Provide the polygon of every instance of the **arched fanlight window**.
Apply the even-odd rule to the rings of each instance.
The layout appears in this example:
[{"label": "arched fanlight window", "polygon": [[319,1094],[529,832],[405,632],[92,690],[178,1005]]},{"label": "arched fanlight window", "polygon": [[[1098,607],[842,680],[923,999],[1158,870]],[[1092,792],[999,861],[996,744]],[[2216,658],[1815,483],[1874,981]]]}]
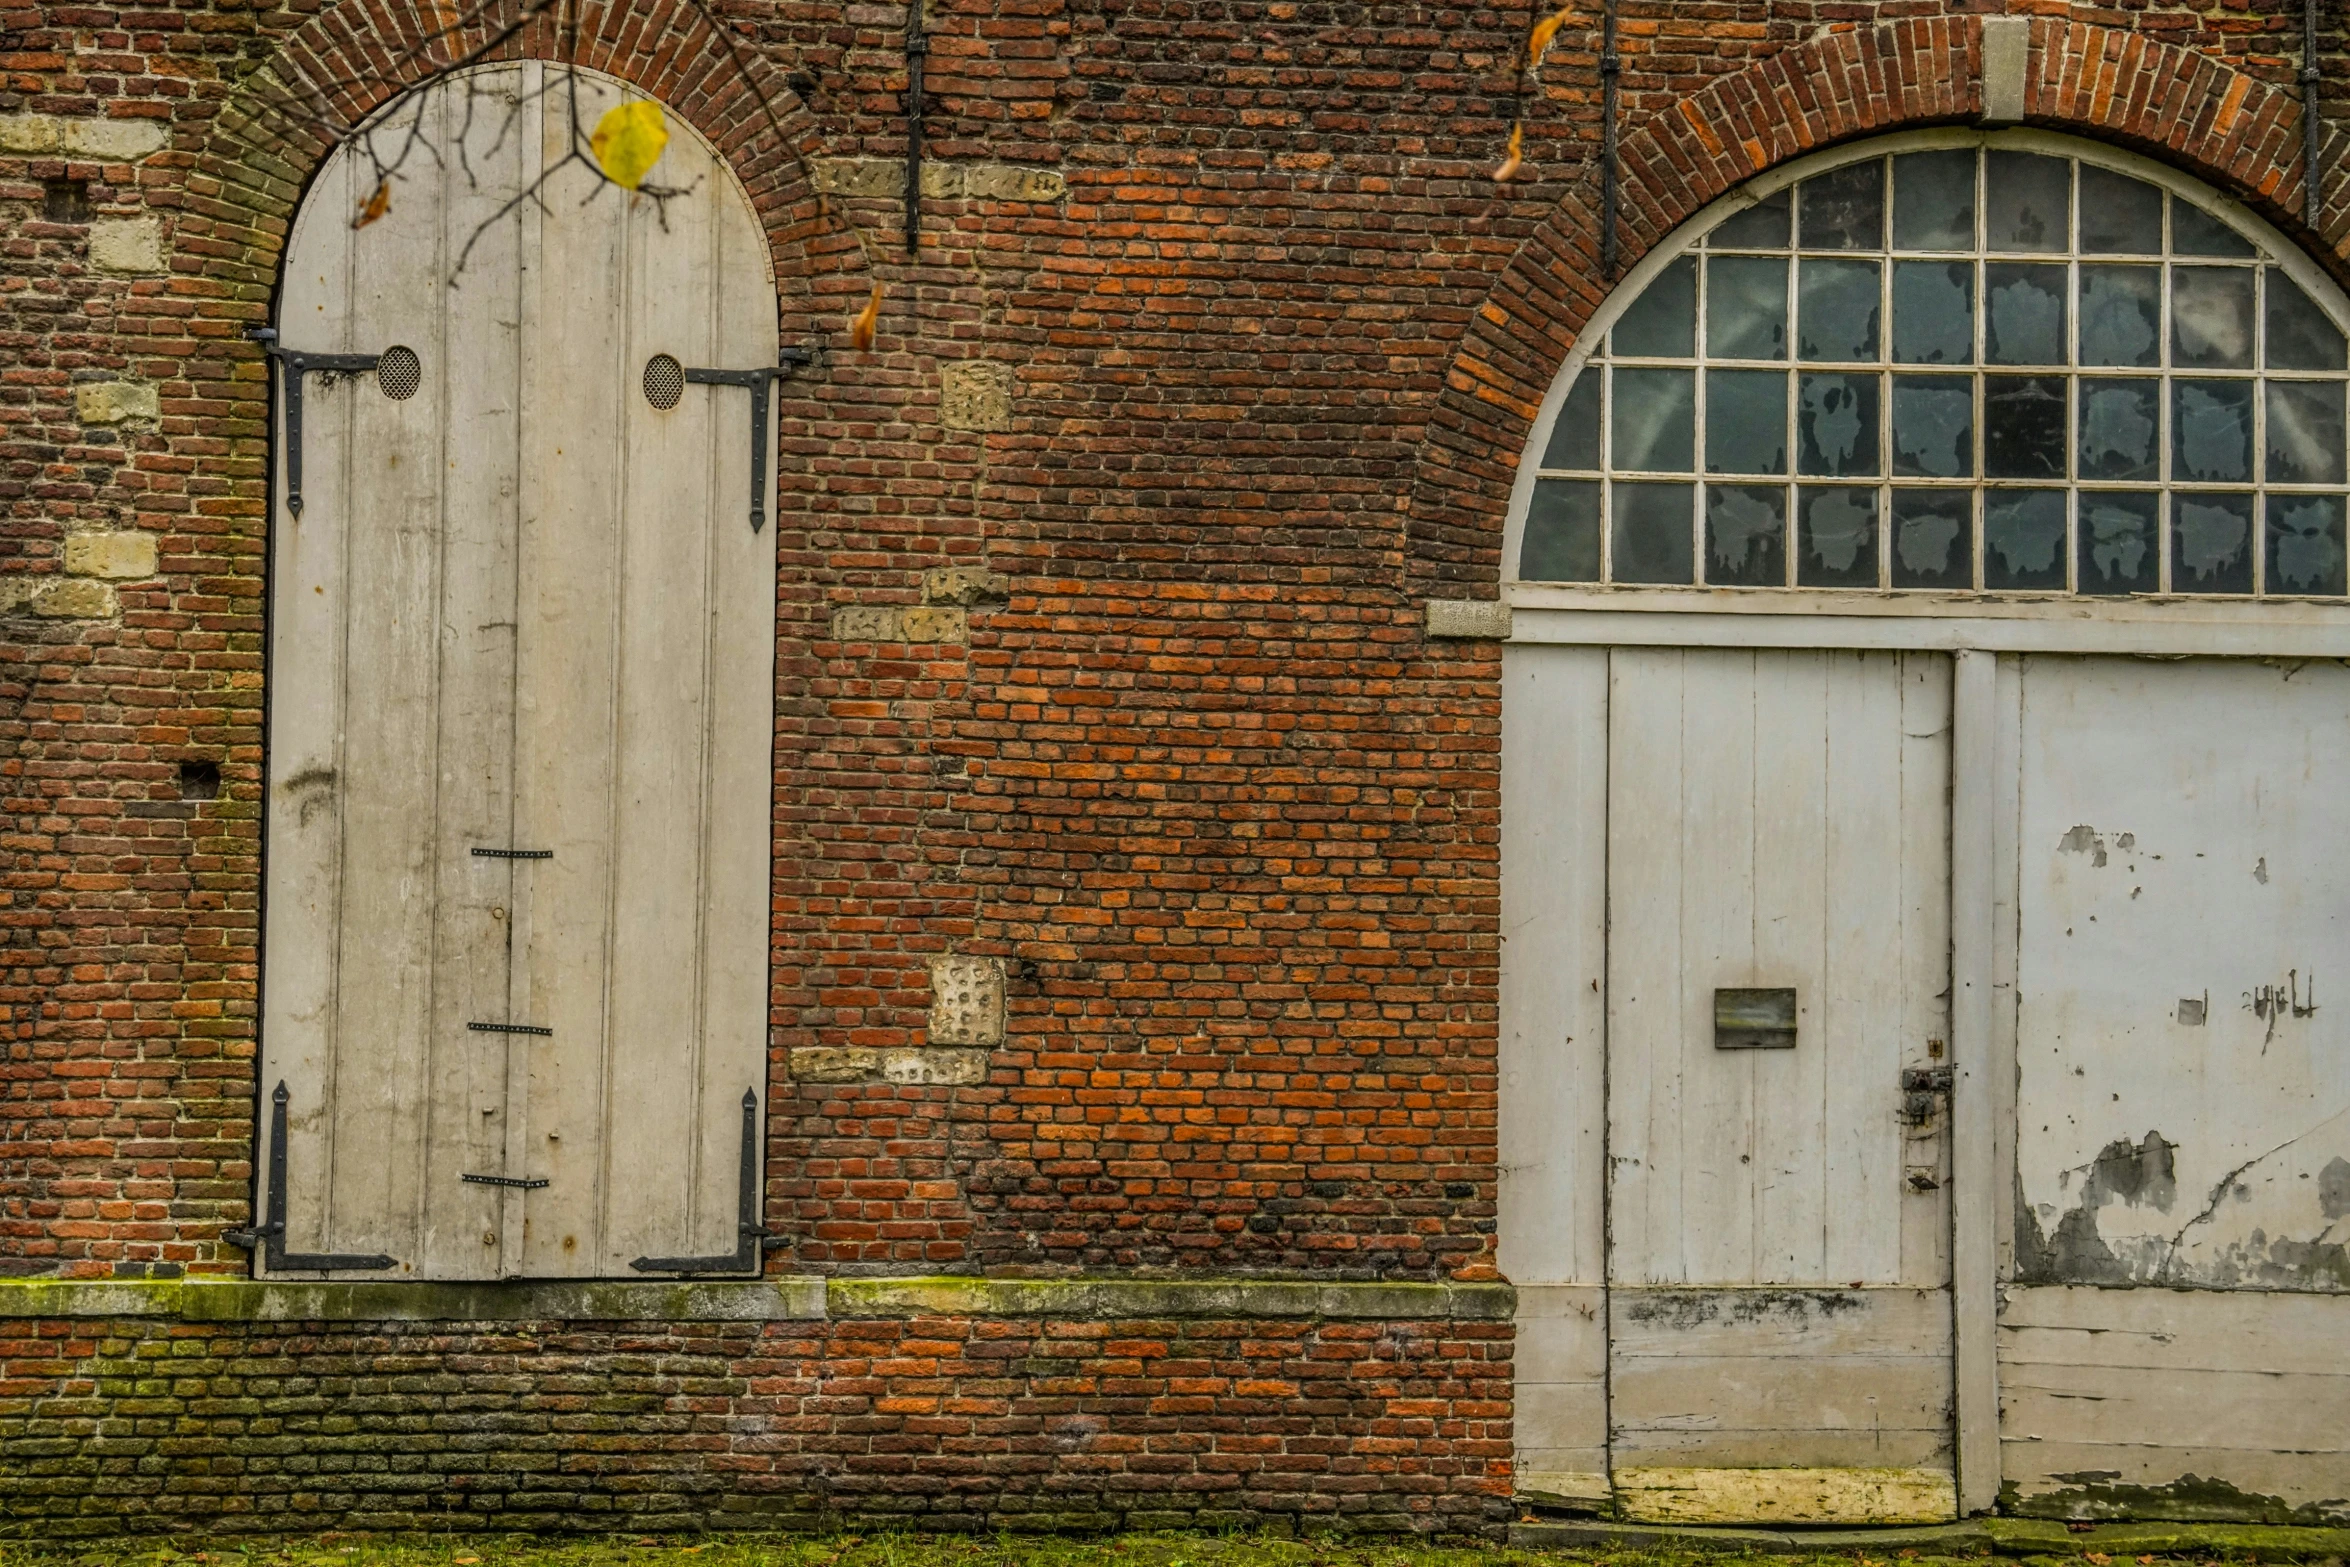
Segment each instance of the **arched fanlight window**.
[{"label": "arched fanlight window", "polygon": [[1595,318],[1550,399],[1518,490],[1510,564],[1519,583],[1978,594],[2345,596],[2345,301],[2273,232],[2189,181],[2141,161],[2052,137],[1956,133],[1904,137],[1811,161],[1716,205],[1635,273]]}]

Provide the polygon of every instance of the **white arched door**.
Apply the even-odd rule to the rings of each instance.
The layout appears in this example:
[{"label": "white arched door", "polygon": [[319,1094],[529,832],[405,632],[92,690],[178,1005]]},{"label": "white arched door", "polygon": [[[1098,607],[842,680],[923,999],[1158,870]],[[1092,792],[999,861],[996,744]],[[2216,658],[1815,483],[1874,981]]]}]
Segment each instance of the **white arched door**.
[{"label": "white arched door", "polygon": [[398,105],[372,136],[378,155],[415,145],[387,186],[359,146],[338,150],[301,207],[280,298],[270,641],[259,1265],[270,1276],[549,1277],[756,1269],[756,1133],[765,1091],[775,554],[754,469],[753,387],[678,373],[775,367],[778,313],[761,225],[723,160],[677,119],[643,190],[622,190],[572,155],[610,107],[642,96],[601,75],[524,62],[444,78]]}]

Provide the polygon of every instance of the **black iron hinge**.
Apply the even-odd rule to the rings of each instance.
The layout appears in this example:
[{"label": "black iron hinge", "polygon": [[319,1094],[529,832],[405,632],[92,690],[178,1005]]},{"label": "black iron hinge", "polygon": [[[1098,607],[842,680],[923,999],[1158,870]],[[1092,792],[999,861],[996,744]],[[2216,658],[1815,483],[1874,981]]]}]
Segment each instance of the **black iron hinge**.
[{"label": "black iron hinge", "polygon": [[738,1179],[737,1249],[729,1254],[670,1257],[639,1257],[629,1264],[634,1271],[694,1274],[748,1274],[758,1272],[763,1252],[784,1245],[782,1238],[767,1234],[758,1220],[757,1100],[754,1091],[746,1090],[741,1102],[742,1125]]},{"label": "black iron hinge", "polygon": [[262,1222],[252,1228],[224,1231],[221,1239],[240,1248],[261,1251],[266,1268],[271,1271],[371,1271],[396,1267],[396,1259],[382,1254],[292,1253],[285,1249],[287,1198],[287,1153],[289,1089],[282,1080],[273,1091],[266,1207]]},{"label": "black iron hinge", "polygon": [[815,362],[816,355],[805,347],[786,347],[779,352],[777,366],[744,371],[681,367],[685,383],[749,388],[751,395],[751,497],[749,515],[752,531],[759,532],[765,519],[764,498],[768,451],[766,426],[771,384],[792,376],[797,370]]},{"label": "black iron hinge", "polygon": [[303,417],[305,380],[308,374],[374,372],[387,394],[402,399],[415,393],[419,369],[413,351],[398,346],[376,355],[307,353],[282,347],[275,328],[249,328],[245,336],[261,344],[268,357],[281,368],[284,403],[284,450],[288,510],[298,518],[303,509]]}]

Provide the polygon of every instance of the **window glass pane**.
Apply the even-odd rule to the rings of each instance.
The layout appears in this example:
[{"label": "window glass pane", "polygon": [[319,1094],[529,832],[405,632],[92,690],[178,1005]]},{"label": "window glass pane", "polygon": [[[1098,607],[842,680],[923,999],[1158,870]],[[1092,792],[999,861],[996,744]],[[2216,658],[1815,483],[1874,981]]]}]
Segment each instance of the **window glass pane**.
[{"label": "window glass pane", "polygon": [[1895,262],[1892,287],[1894,361],[1913,364],[1970,364],[1974,356],[1974,266],[1966,262],[1912,262]]},{"label": "window glass pane", "polygon": [[1710,485],[1707,490],[1706,509],[1707,552],[1705,574],[1708,583],[1756,586],[1782,586],[1785,582],[1785,493],[1784,488]]},{"label": "window glass pane", "polygon": [[1891,579],[1895,588],[1964,590],[1972,587],[1971,536],[1972,490],[1898,490],[1893,491]]},{"label": "window glass pane", "polygon": [[2158,255],[2162,252],[2162,192],[2155,186],[2084,162],[2079,166],[2080,248],[2083,252]]},{"label": "window glass pane", "polygon": [[1695,256],[1684,255],[1674,260],[1655,278],[1618,320],[1611,334],[1612,352],[1620,356],[1689,358],[1694,352],[1695,294]]},{"label": "window glass pane", "polygon": [[2265,269],[2266,311],[2266,362],[2271,368],[2341,372],[2345,367],[2345,335],[2280,268]]},{"label": "window glass pane", "polygon": [[1985,354],[1987,363],[2022,365],[2062,365],[2068,362],[2066,322],[2067,269],[2060,265],[1993,263],[1985,267],[1986,323]]},{"label": "window glass pane", "polygon": [[2128,380],[2100,380],[2084,378],[2079,384],[2078,477],[2093,480],[2151,480],[2159,478],[2159,382],[2152,378]]},{"label": "window glass pane", "polygon": [[1874,488],[1805,488],[1800,491],[1797,578],[1802,587],[1877,587],[1877,492]]},{"label": "window glass pane", "polygon": [[2081,268],[2080,297],[2080,363],[2092,366],[2154,367],[2160,360],[2161,269],[2149,266],[2085,265]]},{"label": "window glass pane", "polygon": [[1693,469],[1694,417],[1694,373],[1686,369],[1614,368],[1611,466],[1624,471],[1687,472]]},{"label": "window glass pane", "polygon": [[2079,498],[2079,552],[2077,590],[2085,594],[2155,593],[2159,583],[2159,495],[2151,492],[2083,492]]},{"label": "window glass pane", "polygon": [[1709,235],[1707,245],[1714,249],[1785,249],[1788,244],[1792,189],[1782,188],[1722,222]]},{"label": "window glass pane", "polygon": [[1604,376],[1601,366],[1593,365],[1582,370],[1569,392],[1554,423],[1541,463],[1542,467],[1594,470],[1599,467],[1600,394]]},{"label": "window glass pane", "polygon": [[1799,354],[1805,360],[1843,362],[1876,360],[1881,301],[1879,264],[1864,262],[1805,259],[1800,263]]},{"label": "window glass pane", "polygon": [[1970,477],[1974,471],[1973,385],[1970,377],[1896,376],[1893,381],[1892,404],[1893,471],[1895,475],[1946,478]]},{"label": "window glass pane", "polygon": [[1986,246],[1991,251],[2061,252],[2069,248],[2070,164],[2066,159],[1994,149],[1986,154]]},{"label": "window glass pane", "polygon": [[2271,593],[2341,595],[2346,591],[2343,498],[2338,495],[2271,495],[2266,499],[2267,551],[2266,590]]},{"label": "window glass pane", "polygon": [[1993,490],[1986,492],[1984,534],[1984,588],[1991,590],[2046,591],[2064,589],[2067,575],[2065,553],[2067,493],[2061,490]]},{"label": "window glass pane", "polygon": [[1855,250],[1881,248],[1883,241],[1883,163],[1873,159],[1808,179],[1801,184],[1800,227],[1801,246],[1806,249]]},{"label": "window glass pane", "polygon": [[1693,581],[1692,516],[1693,484],[1620,483],[1613,484],[1612,580],[1625,583],[1686,584]]},{"label": "window glass pane", "polygon": [[1966,251],[1975,249],[1975,197],[1976,153],[1971,149],[1904,154],[1893,159],[1895,197],[1893,243],[1896,249]]},{"label": "window glass pane", "polygon": [[1786,473],[1787,377],[1782,371],[1708,370],[1706,388],[1706,465],[1709,473],[1780,474]]},{"label": "window glass pane", "polygon": [[1873,374],[1807,374],[1800,378],[1798,423],[1799,471],[1806,475],[1846,477],[1878,474],[1881,470],[1879,447],[1879,378]]},{"label": "window glass pane", "polygon": [[2252,269],[2180,266],[2172,268],[2173,363],[2179,368],[2248,368],[2252,365],[2254,273]]},{"label": "window glass pane", "polygon": [[1542,480],[1537,481],[1522,543],[1519,576],[1527,581],[1594,582],[1600,580],[1600,483],[1595,480]]},{"label": "window glass pane", "polygon": [[1710,358],[1782,361],[1787,357],[1787,261],[1782,258],[1744,257],[1714,257],[1707,263],[1707,353]]},{"label": "window glass pane", "polygon": [[2252,381],[2189,381],[2173,382],[2173,480],[2189,482],[2244,482],[2252,478]]},{"label": "window glass pane", "polygon": [[2173,493],[2170,502],[2173,517],[2171,591],[2183,593],[2251,593],[2253,582],[2251,538],[2252,496],[2245,494]]},{"label": "window glass pane", "polygon": [[2186,201],[2174,199],[2171,204],[2172,220],[2172,249],[2175,254],[2222,257],[2248,257],[2255,254],[2254,247],[2233,229]]},{"label": "window glass pane", "polygon": [[2344,482],[2344,388],[2341,382],[2268,382],[2266,420],[2267,482],[2286,484],[2340,484]]},{"label": "window glass pane", "polygon": [[1986,376],[1984,398],[1984,471],[1993,478],[2064,478],[2067,425],[2064,377]]}]

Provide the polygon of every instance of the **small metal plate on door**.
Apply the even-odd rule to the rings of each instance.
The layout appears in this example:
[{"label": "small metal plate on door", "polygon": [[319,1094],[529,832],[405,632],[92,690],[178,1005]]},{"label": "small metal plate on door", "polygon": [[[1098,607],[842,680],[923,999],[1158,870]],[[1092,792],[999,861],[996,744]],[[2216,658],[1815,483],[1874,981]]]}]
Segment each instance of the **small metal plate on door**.
[{"label": "small metal plate on door", "polygon": [[1796,991],[1792,989],[1757,989],[1716,989],[1714,1009],[1715,1048],[1729,1050],[1764,1049],[1792,1049],[1796,1043]]}]

